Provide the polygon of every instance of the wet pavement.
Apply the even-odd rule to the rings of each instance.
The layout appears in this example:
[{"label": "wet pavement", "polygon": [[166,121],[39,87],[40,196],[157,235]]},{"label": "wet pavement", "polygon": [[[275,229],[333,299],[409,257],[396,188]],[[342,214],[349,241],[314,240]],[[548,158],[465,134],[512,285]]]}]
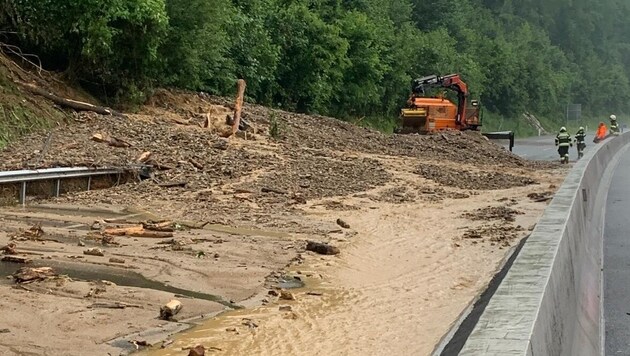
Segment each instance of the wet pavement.
[{"label": "wet pavement", "polygon": [[[555,143],[555,135],[546,135],[548,136],[543,136],[524,138],[515,140],[515,144],[513,150],[514,153],[524,158],[532,160],[557,160],[559,157]],[[595,145],[592,143],[593,133],[587,133],[586,140],[586,147],[585,152]],[[570,161],[573,162],[577,159],[577,150],[574,143],[574,146],[569,150],[570,157]],[[502,144],[506,147],[507,147],[507,144]]]},{"label": "wet pavement", "polygon": [[630,181],[630,157],[626,154],[620,160],[613,177],[607,199],[604,236],[604,306],[605,328],[605,355],[630,355],[630,298],[630,245],[627,222],[630,209],[630,186],[626,183]]}]

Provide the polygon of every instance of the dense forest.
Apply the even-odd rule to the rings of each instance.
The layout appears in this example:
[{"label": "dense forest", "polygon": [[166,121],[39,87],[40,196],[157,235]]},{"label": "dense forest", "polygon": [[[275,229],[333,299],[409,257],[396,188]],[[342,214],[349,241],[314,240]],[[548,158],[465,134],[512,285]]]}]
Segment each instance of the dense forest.
[{"label": "dense forest", "polygon": [[432,74],[461,73],[475,96],[481,99],[486,111],[497,117],[517,119],[525,111],[560,122],[568,102],[582,103],[585,115],[623,114],[630,99],[630,30],[630,1],[619,0],[301,0],[0,0],[0,41],[16,45],[26,52],[37,54],[47,68],[63,71],[67,77],[110,104],[141,102],[154,87],[163,86],[200,90],[219,95],[232,95],[237,77],[247,79],[247,100],[291,110],[331,115],[346,119],[366,117],[375,121],[393,119],[406,98],[412,78]]}]

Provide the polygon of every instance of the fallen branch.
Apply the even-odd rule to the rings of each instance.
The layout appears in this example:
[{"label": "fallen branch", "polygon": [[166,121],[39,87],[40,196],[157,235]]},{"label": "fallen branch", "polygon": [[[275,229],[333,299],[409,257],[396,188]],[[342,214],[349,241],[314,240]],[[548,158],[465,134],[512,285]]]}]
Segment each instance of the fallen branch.
[{"label": "fallen branch", "polygon": [[130,147],[131,145],[130,143],[122,139],[114,137],[110,137],[99,133],[95,133],[91,138],[93,141],[101,143],[106,143],[111,146],[113,147],[117,147],[122,148]]},{"label": "fallen branch", "polygon": [[97,113],[103,115],[109,115],[121,117],[125,117],[123,114],[114,110],[84,102],[69,99],[60,97],[49,92],[32,84],[17,81],[15,82],[34,94],[42,96],[61,106],[71,108],[78,111],[88,111]]},{"label": "fallen branch", "polygon": [[269,187],[263,187],[262,189],[261,187],[261,192],[266,193],[274,193],[284,195],[288,194],[288,192],[283,190]]},{"label": "fallen branch", "polygon": [[163,231],[154,231],[145,229],[141,224],[140,226],[136,226],[123,228],[105,228],[104,233],[108,235],[119,236],[141,237],[154,238],[164,238],[173,237],[173,232]]},{"label": "fallen branch", "polygon": [[176,181],[178,182],[174,182],[162,183],[158,184],[158,186],[163,188],[180,187],[186,187],[187,183],[188,182],[182,181]]},{"label": "fallen branch", "polygon": [[189,160],[192,165],[196,168],[200,170],[203,170],[204,168],[204,166],[200,163],[194,159],[192,158],[189,159]]},{"label": "fallen branch", "polygon": [[94,303],[87,307],[91,309],[95,308],[116,309],[124,309],[128,307],[133,308],[142,308],[142,306],[138,305],[129,304],[120,302],[109,303],[97,302],[99,303]]}]

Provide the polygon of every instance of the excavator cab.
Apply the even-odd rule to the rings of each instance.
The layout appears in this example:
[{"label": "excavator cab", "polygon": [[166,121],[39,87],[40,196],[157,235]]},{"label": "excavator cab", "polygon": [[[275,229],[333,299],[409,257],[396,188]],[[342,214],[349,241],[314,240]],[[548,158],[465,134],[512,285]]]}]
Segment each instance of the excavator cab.
[{"label": "excavator cab", "polygon": [[[442,77],[434,75],[417,79],[412,82],[412,94],[407,102],[407,106],[400,111],[400,125],[396,132],[400,133],[418,133],[423,134],[446,130],[477,130],[481,125],[480,103],[476,100],[468,101],[468,90],[466,84],[460,79],[458,75],[454,74]],[[433,96],[426,96],[427,90],[433,88],[441,88],[457,92],[457,102],[455,103],[441,94]]]},{"label": "excavator cab", "polygon": [[465,124],[471,128],[471,129],[476,130],[482,125],[481,112],[481,106],[478,100],[471,100],[470,105],[466,110]]}]

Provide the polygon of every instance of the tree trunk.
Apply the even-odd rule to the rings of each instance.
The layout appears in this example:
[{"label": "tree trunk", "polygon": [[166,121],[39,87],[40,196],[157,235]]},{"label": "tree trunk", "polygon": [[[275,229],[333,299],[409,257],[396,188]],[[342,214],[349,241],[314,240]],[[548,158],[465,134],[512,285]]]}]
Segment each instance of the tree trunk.
[{"label": "tree trunk", "polygon": [[240,123],[242,108],[244,98],[244,94],[246,86],[245,80],[239,78],[238,83],[238,89],[235,106],[234,113],[234,117],[232,125],[232,135],[236,133],[238,130]]},{"label": "tree trunk", "polygon": [[125,116],[121,113],[111,109],[79,101],[77,101],[60,97],[49,92],[32,84],[17,81],[16,83],[22,86],[27,90],[34,94],[42,96],[48,99],[61,106],[68,107],[74,109],[78,111],[89,111],[104,115],[111,115],[121,117]]}]

